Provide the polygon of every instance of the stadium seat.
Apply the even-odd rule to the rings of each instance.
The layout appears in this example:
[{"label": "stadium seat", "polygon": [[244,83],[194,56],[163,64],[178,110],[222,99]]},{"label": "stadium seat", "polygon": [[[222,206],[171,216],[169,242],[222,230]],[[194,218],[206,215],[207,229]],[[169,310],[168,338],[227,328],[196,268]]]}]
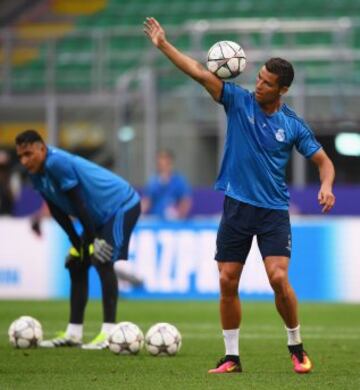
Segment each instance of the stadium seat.
[{"label": "stadium seat", "polygon": [[[103,52],[99,52],[99,40],[93,40],[91,35],[79,37],[75,34],[63,36],[71,30],[84,31],[96,28],[108,31],[113,28],[129,26],[140,30],[145,16],[155,16],[165,25],[180,25],[189,20],[259,17],[305,18],[351,16],[360,13],[360,1],[344,0],[334,0],[326,3],[322,0],[224,0],[220,1],[194,0],[135,0],[128,2],[120,0],[97,0],[90,5],[78,0],[62,2],[55,0],[51,9],[60,14],[76,14],[75,27],[65,23],[47,29],[59,36],[56,46],[55,66],[56,70],[56,87],[62,90],[91,90],[93,83],[91,76],[94,61],[99,54],[104,56],[104,80],[107,88],[114,88],[118,75],[141,61],[135,59],[142,58],[144,51],[151,48],[143,35],[109,35],[103,41]],[[18,46],[14,52],[13,60],[15,80],[12,82],[14,90],[28,91],[45,89],[45,63],[49,52],[45,43],[34,50],[20,53]],[[333,37],[331,32],[285,34],[277,32],[267,37],[269,45],[274,48],[285,48],[290,46],[307,47],[325,47],[333,45]],[[242,42],[243,47],[256,48],[264,44],[264,36],[259,32],[250,32],[245,34],[214,33],[204,34],[201,44],[204,51],[217,41],[226,39]],[[181,49],[188,50],[191,46],[191,35],[184,34],[172,37],[173,42]],[[321,82],[325,79],[321,73],[320,77],[314,77],[322,66],[317,67],[310,65],[306,68],[309,73],[307,79]],[[354,47],[360,47],[360,28],[356,28],[351,38]],[[34,34],[44,30],[34,29]],[[20,29],[20,34],[26,30]]]}]

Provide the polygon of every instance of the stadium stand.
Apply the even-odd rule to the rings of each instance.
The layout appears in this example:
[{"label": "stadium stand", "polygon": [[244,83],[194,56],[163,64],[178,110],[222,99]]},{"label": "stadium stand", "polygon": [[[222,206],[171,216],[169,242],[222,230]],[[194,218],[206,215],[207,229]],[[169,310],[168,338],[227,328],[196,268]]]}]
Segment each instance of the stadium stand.
[{"label": "stadium stand", "polygon": [[[21,20],[12,21],[11,64],[4,63],[6,47],[5,30],[2,36],[4,45],[0,55],[0,62],[6,68],[11,68],[11,83],[6,86],[3,79],[1,83],[3,89],[14,92],[41,92],[50,88],[59,92],[101,90],[113,89],[119,75],[137,65],[142,65],[144,58],[144,52],[149,46],[141,31],[142,22],[146,16],[151,15],[159,18],[163,24],[173,26],[173,40],[181,49],[194,50],[193,37],[187,23],[198,20],[213,21],[237,17],[244,18],[286,18],[294,20],[294,18],[337,18],[341,16],[352,16],[360,13],[360,1],[349,0],[325,2],[321,0],[256,1],[242,0],[205,1],[201,0],[133,0],[129,3],[118,0],[96,0],[89,2],[78,0],[36,1],[33,8],[21,13]],[[270,30],[266,33],[257,31],[243,34],[216,31],[207,33],[202,36],[200,49],[204,50],[217,40],[226,39],[240,40],[244,46],[252,48],[261,47],[284,48],[288,47],[309,48],[322,48],[330,47],[338,37],[331,28],[327,31],[301,31],[288,34],[281,30]],[[307,62],[305,68],[308,82],[328,83],[330,77],[328,70],[330,65],[326,62],[322,63],[318,61]],[[352,28],[352,35],[345,37],[351,47],[360,47],[360,28]],[[180,85],[185,80],[180,77],[164,81],[161,86],[167,87]],[[353,81],[358,82],[360,77],[354,77]],[[166,62],[162,59],[157,59],[161,64]]]}]

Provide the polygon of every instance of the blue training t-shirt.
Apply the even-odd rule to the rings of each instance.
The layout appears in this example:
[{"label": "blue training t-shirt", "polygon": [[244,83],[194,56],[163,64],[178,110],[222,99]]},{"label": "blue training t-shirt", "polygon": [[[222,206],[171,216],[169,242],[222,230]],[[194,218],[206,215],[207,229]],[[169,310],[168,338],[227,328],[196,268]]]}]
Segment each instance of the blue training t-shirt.
[{"label": "blue training t-shirt", "polygon": [[54,147],[48,146],[46,159],[44,165],[44,171],[30,176],[35,189],[36,189],[68,215],[76,216],[75,212],[65,192],[76,186],[79,186],[88,211],[94,222],[96,229],[104,224],[121,209],[124,212],[128,210],[141,200],[139,196],[129,183],[119,176],[102,167],[83,158]]},{"label": "blue training t-shirt", "polygon": [[179,201],[185,197],[191,196],[191,189],[185,177],[179,173],[174,172],[171,176],[168,182],[164,183],[159,175],[153,175],[150,179],[144,190],[144,195],[150,198],[151,202],[149,213],[150,214],[166,219],[168,216],[169,208],[174,207]]},{"label": "blue training t-shirt", "polygon": [[240,201],[259,207],[288,210],[289,195],[285,179],[285,170],[294,145],[302,155],[309,158],[321,148],[310,128],[284,103],[277,112],[269,115],[262,111],[255,98],[254,94],[233,83],[224,82],[220,103],[224,106],[227,117],[227,132],[222,163],[215,186],[216,190],[224,190],[225,194]]}]

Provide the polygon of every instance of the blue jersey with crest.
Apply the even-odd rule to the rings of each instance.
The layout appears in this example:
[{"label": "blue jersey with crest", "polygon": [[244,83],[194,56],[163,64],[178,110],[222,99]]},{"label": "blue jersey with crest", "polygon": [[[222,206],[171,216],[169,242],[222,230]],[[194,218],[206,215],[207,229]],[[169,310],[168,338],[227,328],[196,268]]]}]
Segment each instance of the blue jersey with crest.
[{"label": "blue jersey with crest", "polygon": [[232,83],[224,83],[220,103],[224,106],[227,117],[227,132],[223,158],[221,168],[215,185],[216,189],[225,191],[225,194],[240,201],[256,206],[273,209],[288,209],[289,194],[285,180],[285,170],[294,145],[302,155],[309,158],[321,148],[309,127],[287,105],[283,104],[277,113],[269,114],[264,113],[255,99],[255,94]]},{"label": "blue jersey with crest", "polygon": [[65,192],[77,186],[79,186],[88,211],[94,223],[96,228],[100,227],[119,211],[125,212],[134,206],[141,199],[137,193],[129,183],[119,176],[106,169],[83,158],[54,147],[48,146],[43,172],[30,175],[34,187],[49,200],[57,206],[68,215],[76,216],[75,211]]}]

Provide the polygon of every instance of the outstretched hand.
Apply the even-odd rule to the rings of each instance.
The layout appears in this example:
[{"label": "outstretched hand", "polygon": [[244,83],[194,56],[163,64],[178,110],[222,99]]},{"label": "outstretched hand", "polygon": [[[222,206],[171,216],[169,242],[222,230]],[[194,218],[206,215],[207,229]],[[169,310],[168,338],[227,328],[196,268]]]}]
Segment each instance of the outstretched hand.
[{"label": "outstretched hand", "polygon": [[327,213],[331,210],[335,203],[335,197],[333,193],[331,188],[322,185],[318,194],[318,198],[319,204],[323,206],[322,211],[323,213]]},{"label": "outstretched hand", "polygon": [[147,17],[145,21],[144,22],[144,31],[145,33],[156,47],[158,47],[166,40],[165,36],[165,32],[161,25],[160,24],[155,18],[151,17]]}]

